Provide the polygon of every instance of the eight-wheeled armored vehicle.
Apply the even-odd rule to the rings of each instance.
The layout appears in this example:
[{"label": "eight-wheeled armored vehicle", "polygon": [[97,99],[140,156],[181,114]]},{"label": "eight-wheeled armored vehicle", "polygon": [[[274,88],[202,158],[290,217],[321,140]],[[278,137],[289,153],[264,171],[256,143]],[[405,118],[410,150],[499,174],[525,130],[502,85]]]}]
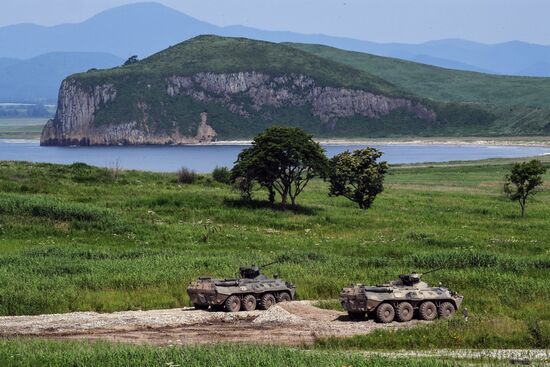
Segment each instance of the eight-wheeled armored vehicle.
[{"label": "eight-wheeled armored vehicle", "polygon": [[207,309],[210,307],[214,310],[224,310],[228,312],[236,312],[240,310],[247,311],[255,310],[257,308],[266,310],[278,302],[291,301],[295,295],[295,287],[292,283],[276,278],[270,279],[261,273],[261,269],[277,262],[262,266],[240,267],[240,277],[233,279],[216,279],[209,277],[201,277],[188,286],[187,291],[192,303],[196,309]]},{"label": "eight-wheeled armored vehicle", "polygon": [[[353,284],[343,289],[340,295],[340,301],[343,307],[348,313],[350,319],[363,319],[366,315],[382,323],[388,323],[396,319],[401,322],[410,321],[416,314],[419,319],[431,321],[438,317],[445,318],[453,315],[460,305],[464,297],[443,287],[431,287],[421,280],[422,274],[418,273],[400,275],[398,280],[385,284],[373,286],[368,286],[361,284]],[[435,269],[424,274],[432,272],[441,269]]]}]

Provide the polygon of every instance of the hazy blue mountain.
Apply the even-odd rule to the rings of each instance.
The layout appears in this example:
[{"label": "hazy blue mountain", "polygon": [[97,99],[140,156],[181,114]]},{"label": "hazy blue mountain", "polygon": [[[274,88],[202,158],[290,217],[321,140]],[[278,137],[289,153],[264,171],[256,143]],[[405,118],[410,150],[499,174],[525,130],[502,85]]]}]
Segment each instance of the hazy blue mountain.
[{"label": "hazy blue mountain", "polygon": [[0,58],[0,68],[6,67],[14,64],[19,62],[20,60],[13,58]]},{"label": "hazy blue mountain", "polygon": [[75,24],[65,24],[51,27],[47,27],[28,24],[17,25],[0,28],[0,57],[28,58],[51,52],[101,52],[110,53],[125,58],[135,53],[141,56],[149,55],[198,34],[213,33],[219,28],[197,20],[167,7],[153,3],[141,3],[114,8],[103,12],[81,23]]},{"label": "hazy blue mountain", "polygon": [[480,68],[467,64],[455,61],[431,56],[427,55],[417,55],[408,60],[418,63],[429,65],[436,66],[444,68],[451,69],[466,71],[471,71],[483,73],[490,73],[490,71],[485,69]]},{"label": "hazy blue mountain", "polygon": [[140,3],[114,8],[103,12],[81,23],[46,27],[29,24],[22,24],[0,28],[0,57],[7,57],[24,59],[51,52],[102,52],[109,53],[125,58],[136,53],[142,58],[185,40],[201,34],[214,34],[226,36],[238,36],[275,42],[290,42],[323,44],[347,50],[357,51],[415,61],[437,66],[473,71],[482,71],[499,74],[546,76],[550,74],[550,47],[515,41],[490,45],[456,39],[439,40],[420,44],[378,43],[346,38],[321,35],[308,35],[289,32],[268,31],[242,26],[219,27],[193,18],[175,10],[156,3]]},{"label": "hazy blue mountain", "polygon": [[3,63],[0,59],[0,102],[56,102],[58,90],[62,80],[71,74],[86,71],[92,68],[110,68],[122,64],[124,60],[114,55],[103,53],[65,53],[50,53],[27,60],[13,60],[9,63]]},{"label": "hazy blue mountain", "polygon": [[548,62],[538,62],[524,69],[519,72],[519,75],[528,76],[549,77],[550,77],[550,63]]}]

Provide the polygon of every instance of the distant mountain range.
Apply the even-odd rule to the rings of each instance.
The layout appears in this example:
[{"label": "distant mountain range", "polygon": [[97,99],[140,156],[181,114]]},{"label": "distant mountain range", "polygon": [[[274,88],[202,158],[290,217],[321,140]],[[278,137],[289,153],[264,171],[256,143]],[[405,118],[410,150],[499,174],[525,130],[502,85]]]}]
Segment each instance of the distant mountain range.
[{"label": "distant mountain range", "polygon": [[104,53],[78,52],[58,52],[41,55],[27,60],[20,60],[9,58],[0,58],[0,102],[13,102],[56,103],[60,82],[68,75],[94,68],[110,68],[122,64],[123,60],[116,56]]},{"label": "distant mountain range", "polygon": [[201,34],[213,34],[225,36],[237,36],[267,41],[322,44],[342,49],[398,58],[443,67],[469,71],[526,76],[550,76],[550,46],[538,45],[515,41],[491,45],[456,39],[439,40],[418,44],[380,43],[323,35],[309,35],[280,31],[269,31],[241,26],[221,27],[198,20],[172,9],[156,3],[140,3],[114,8],[103,12],[81,23],[47,27],[30,24],[21,24],[0,28],[0,57],[26,59],[53,52],[89,52],[110,53],[124,59],[136,53],[142,58],[185,40]]}]

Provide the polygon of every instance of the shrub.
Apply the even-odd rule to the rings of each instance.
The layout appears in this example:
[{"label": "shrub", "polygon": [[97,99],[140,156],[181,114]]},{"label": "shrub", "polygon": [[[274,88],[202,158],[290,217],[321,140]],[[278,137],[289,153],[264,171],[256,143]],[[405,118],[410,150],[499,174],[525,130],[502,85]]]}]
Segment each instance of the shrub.
[{"label": "shrub", "polygon": [[178,182],[184,184],[191,184],[195,182],[197,178],[197,174],[195,172],[184,167],[182,167],[177,173],[178,178]]},{"label": "shrub", "polygon": [[215,166],[217,167],[212,171],[212,176],[214,180],[220,183],[226,184],[230,184],[230,170],[226,167],[219,167]]}]

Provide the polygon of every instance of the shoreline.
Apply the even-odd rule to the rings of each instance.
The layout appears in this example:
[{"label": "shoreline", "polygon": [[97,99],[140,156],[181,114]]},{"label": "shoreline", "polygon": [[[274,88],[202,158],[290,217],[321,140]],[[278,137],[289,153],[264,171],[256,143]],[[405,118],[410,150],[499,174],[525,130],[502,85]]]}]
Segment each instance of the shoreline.
[{"label": "shoreline", "polygon": [[[346,145],[416,145],[420,146],[439,145],[459,145],[482,146],[514,146],[537,147],[550,147],[550,136],[545,137],[513,137],[491,138],[484,137],[444,138],[377,138],[347,139],[343,138],[339,139],[319,138],[314,138],[315,141],[323,145],[331,145],[335,146]],[[218,141],[179,145],[156,145],[159,146],[210,146],[233,145],[250,145],[253,140],[222,140]],[[0,138],[0,143],[14,144],[31,143],[39,143],[40,139],[30,139]],[[154,146],[149,144],[141,145],[120,145],[123,146]]]}]

